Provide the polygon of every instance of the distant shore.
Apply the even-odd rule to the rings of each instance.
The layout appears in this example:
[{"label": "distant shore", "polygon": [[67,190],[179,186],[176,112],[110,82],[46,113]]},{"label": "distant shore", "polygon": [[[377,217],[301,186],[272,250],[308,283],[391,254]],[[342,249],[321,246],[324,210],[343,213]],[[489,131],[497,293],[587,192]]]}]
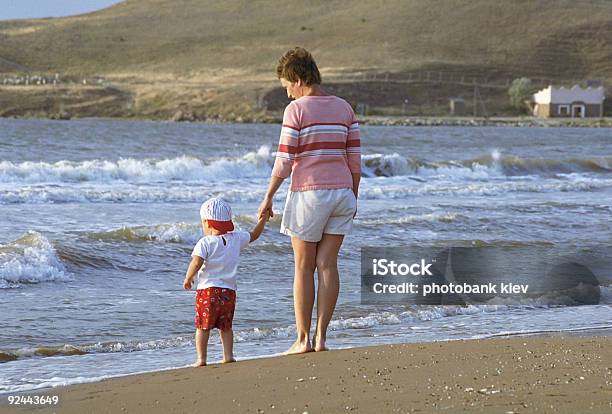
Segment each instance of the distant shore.
[{"label": "distant shore", "polygon": [[[59,396],[60,404],[34,410],[40,413],[172,413],[207,412],[207,407],[223,413],[383,413],[436,412],[440,410],[447,412],[517,413],[538,412],[575,413],[579,412],[608,413],[612,407],[612,336],[540,336],[390,345],[340,350],[283,357],[248,360],[232,364],[214,364],[201,368],[186,368],[110,379],[95,383],[81,384],[31,393],[37,395]],[[31,407],[15,408],[6,406],[7,395],[2,395],[1,412],[32,411]]]},{"label": "distant shore", "polygon": [[[612,128],[612,117],[579,119],[573,118],[554,118],[546,119],[531,117],[444,117],[419,116],[358,116],[361,125],[386,126],[462,127],[545,127],[594,128]],[[46,116],[40,113],[38,116],[18,116],[4,117],[4,119],[47,119],[68,121],[73,120],[101,119],[110,120],[141,121],[156,121],[189,122],[210,124],[257,123],[279,124],[283,121],[280,115],[263,114],[265,115],[218,117],[200,119],[179,114],[172,119],[156,118],[147,118],[135,116],[121,117],[109,117],[105,116],[97,117],[72,117],[59,114]]]},{"label": "distant shore", "polygon": [[370,117],[367,116],[359,118],[363,123],[369,125],[408,126],[489,126],[516,127],[594,127],[607,128],[612,127],[612,118],[586,118],[582,119],[570,118],[554,118],[546,119],[531,117],[492,117],[488,118],[482,117],[380,117],[382,116]]}]

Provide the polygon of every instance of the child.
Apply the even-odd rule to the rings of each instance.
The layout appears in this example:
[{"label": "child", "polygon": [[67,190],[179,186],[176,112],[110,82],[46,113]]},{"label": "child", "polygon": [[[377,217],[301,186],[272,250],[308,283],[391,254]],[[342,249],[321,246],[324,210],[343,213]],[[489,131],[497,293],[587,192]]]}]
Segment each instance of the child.
[{"label": "child", "polygon": [[197,360],[193,367],[206,366],[207,346],[211,328],[219,328],[224,354],[223,363],[235,362],[233,354],[233,335],[232,326],[236,297],[236,276],[240,251],[258,238],[263,231],[268,215],[262,216],[255,227],[251,232],[241,231],[234,231],[231,207],[226,201],[220,198],[212,198],[202,204],[200,211],[202,226],[205,236],[198,241],[192,252],[192,259],[187,271],[183,285],[184,289],[191,289],[193,278],[197,273],[196,292],[196,315],[195,319]]}]

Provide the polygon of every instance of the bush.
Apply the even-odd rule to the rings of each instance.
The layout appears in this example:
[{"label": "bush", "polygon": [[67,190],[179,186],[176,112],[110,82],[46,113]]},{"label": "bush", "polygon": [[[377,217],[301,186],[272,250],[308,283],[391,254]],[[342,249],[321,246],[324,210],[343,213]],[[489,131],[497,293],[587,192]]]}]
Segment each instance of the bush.
[{"label": "bush", "polygon": [[522,112],[526,112],[529,108],[525,101],[531,100],[531,96],[537,91],[537,87],[533,85],[531,80],[523,77],[524,78],[518,78],[513,81],[508,91],[509,96],[511,105],[518,110]]}]

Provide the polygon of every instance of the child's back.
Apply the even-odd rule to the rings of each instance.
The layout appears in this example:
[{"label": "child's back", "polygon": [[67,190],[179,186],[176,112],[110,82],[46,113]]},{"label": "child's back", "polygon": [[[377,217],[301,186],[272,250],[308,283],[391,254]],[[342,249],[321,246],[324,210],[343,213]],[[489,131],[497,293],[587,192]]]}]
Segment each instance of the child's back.
[{"label": "child's back", "polygon": [[198,241],[193,250],[192,255],[200,257],[204,260],[204,264],[198,272],[196,285],[196,289],[204,289],[210,287],[218,287],[236,290],[237,286],[236,277],[240,254],[241,250],[248,246],[251,237],[249,232],[243,231],[236,231],[220,235],[211,235],[203,237]]}]

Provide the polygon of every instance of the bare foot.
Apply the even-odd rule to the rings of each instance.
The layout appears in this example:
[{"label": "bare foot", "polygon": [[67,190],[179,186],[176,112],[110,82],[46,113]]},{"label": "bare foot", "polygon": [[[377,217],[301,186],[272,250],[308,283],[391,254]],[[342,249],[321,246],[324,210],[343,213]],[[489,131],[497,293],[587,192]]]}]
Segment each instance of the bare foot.
[{"label": "bare foot", "polygon": [[325,345],[325,340],[317,340],[315,343],[313,340],[313,350],[317,352],[328,351],[328,349]]},{"label": "bare foot", "polygon": [[231,359],[227,359],[226,361],[225,359],[221,362],[226,363],[231,363],[236,362],[236,359],[232,357]]},{"label": "bare foot", "polygon": [[309,341],[307,341],[303,343],[297,340],[293,343],[293,344],[288,350],[283,353],[283,355],[289,355],[305,353],[314,351]]},{"label": "bare foot", "polygon": [[192,367],[201,367],[206,366],[206,362],[205,361],[197,360],[193,365],[192,363]]},{"label": "bare foot", "polygon": [[325,339],[321,339],[321,337],[317,335],[314,335],[312,341],[312,347],[315,352],[329,351],[328,350],[328,349],[325,345]]}]

